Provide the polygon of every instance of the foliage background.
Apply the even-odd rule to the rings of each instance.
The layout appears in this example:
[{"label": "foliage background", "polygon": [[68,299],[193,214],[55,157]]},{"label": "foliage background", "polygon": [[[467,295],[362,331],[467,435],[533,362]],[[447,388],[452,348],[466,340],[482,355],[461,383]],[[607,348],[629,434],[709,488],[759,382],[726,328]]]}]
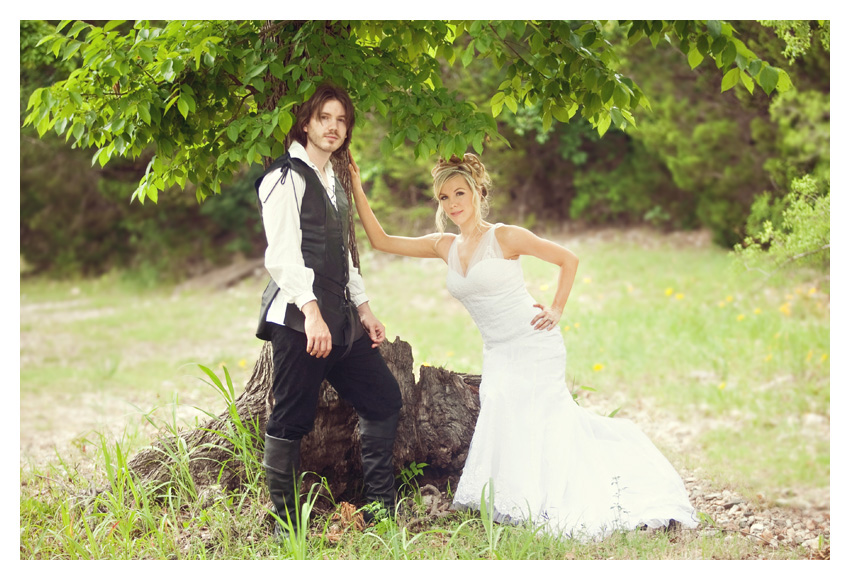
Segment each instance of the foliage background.
[{"label": "foliage background", "polygon": [[[780,233],[795,179],[812,176],[806,187],[809,208],[829,193],[829,22],[785,21],[771,22],[731,21],[739,37],[761,58],[786,70],[794,88],[783,92],[748,91],[742,84],[721,92],[725,72],[706,64],[695,68],[673,43],[630,42],[624,31],[609,24],[602,27],[622,73],[638,80],[652,107],[639,115],[637,126],[611,127],[602,139],[584,116],[576,115],[567,123],[556,122],[543,129],[541,105],[513,110],[503,107],[496,121],[505,142],[487,139],[482,157],[495,178],[493,218],[543,231],[588,225],[646,225],[666,231],[708,228],[721,247],[748,246],[755,261],[772,242],[762,232],[765,219]],[[236,255],[261,256],[265,245],[251,185],[259,166],[244,167],[235,180],[200,204],[194,200],[192,186],[166,188],[155,205],[130,201],[151,158],[152,150],[133,160],[113,159],[103,168],[92,162],[92,151],[72,149],[52,132],[40,139],[29,124],[21,129],[21,254],[28,272],[61,276],[102,274],[116,268],[150,280],[180,279],[232,260]],[[410,147],[382,148],[392,122],[368,109],[360,114],[352,146],[364,171],[376,211],[389,230],[406,235],[430,230],[433,209],[428,176],[437,156],[414,156]],[[21,20],[21,119],[32,91],[66,77],[75,61],[54,58],[48,43],[37,46],[40,39],[54,31],[55,23]],[[440,75],[447,91],[456,90],[485,111],[508,73],[488,59],[464,59],[465,66],[441,61]],[[813,238],[828,239],[828,210]],[[809,262],[828,269],[828,250]]]}]

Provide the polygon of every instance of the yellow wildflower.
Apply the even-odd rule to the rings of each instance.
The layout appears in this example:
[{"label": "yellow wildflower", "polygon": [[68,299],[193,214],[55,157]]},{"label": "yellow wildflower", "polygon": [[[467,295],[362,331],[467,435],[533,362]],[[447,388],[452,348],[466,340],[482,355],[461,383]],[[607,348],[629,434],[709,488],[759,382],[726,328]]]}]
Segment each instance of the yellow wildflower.
[{"label": "yellow wildflower", "polygon": [[791,312],[790,307],[791,309],[791,307],[790,303],[786,302],[779,307],[780,312],[781,312],[786,316],[790,316]]},{"label": "yellow wildflower", "polygon": [[668,287],[665,291],[665,295],[668,296],[672,295],[674,291],[673,288]]},{"label": "yellow wildflower", "polygon": [[676,299],[679,300],[683,299],[684,297],[683,293],[677,293],[675,296]]},{"label": "yellow wildflower", "polygon": [[737,318],[738,321],[741,321],[745,319],[745,315],[743,314],[739,314]]},{"label": "yellow wildflower", "polygon": [[810,295],[814,294],[817,291],[815,287],[811,287],[808,292],[809,296]]},{"label": "yellow wildflower", "polygon": [[573,326],[577,329],[578,327],[579,329],[580,324],[577,322],[576,324],[575,322]]},{"label": "yellow wildflower", "polygon": [[723,390],[726,388],[726,384],[725,382],[721,382],[717,387],[719,390]]},{"label": "yellow wildflower", "polygon": [[604,367],[604,365],[598,363],[593,366],[593,371],[601,371]]},{"label": "yellow wildflower", "polygon": [[755,308],[753,311],[753,313],[757,315],[761,313],[761,309],[759,308]]},{"label": "yellow wildflower", "polygon": [[570,326],[569,325],[565,325],[563,328],[564,331],[568,331],[570,330]]},{"label": "yellow wildflower", "polygon": [[821,357],[821,362],[826,361],[828,357],[828,354],[824,353]]},{"label": "yellow wildflower", "polygon": [[452,351],[447,351],[446,354],[447,357],[452,357],[454,354],[454,352]]},{"label": "yellow wildflower", "polygon": [[583,280],[584,283],[588,284],[592,282],[592,279],[589,277],[584,277]]},{"label": "yellow wildflower", "polygon": [[544,292],[548,290],[549,289],[549,285],[547,284],[545,284],[540,286],[540,291],[544,291]]},{"label": "yellow wildflower", "polygon": [[245,360],[244,358],[239,361],[238,365],[240,368],[244,368],[247,364],[246,358]]},{"label": "yellow wildflower", "polygon": [[725,298],[726,302],[732,302],[734,300],[733,296],[730,295]]},{"label": "yellow wildflower", "polygon": [[763,358],[765,359],[763,360],[767,361],[771,360],[773,357],[773,355],[771,354],[769,354]]}]

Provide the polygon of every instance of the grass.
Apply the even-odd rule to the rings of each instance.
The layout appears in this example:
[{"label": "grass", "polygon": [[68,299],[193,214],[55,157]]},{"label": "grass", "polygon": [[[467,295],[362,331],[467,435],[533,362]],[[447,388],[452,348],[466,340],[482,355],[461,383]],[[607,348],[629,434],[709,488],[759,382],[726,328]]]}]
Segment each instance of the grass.
[{"label": "grass", "polygon": [[[339,511],[313,512],[310,525],[292,536],[292,541],[278,542],[269,534],[269,517],[264,511],[263,484],[251,483],[241,492],[200,496],[189,481],[176,476],[168,488],[140,486],[127,476],[126,461],[128,453],[122,442],[112,442],[102,438],[96,443],[101,469],[92,479],[65,463],[22,474],[21,523],[21,559],[280,559],[463,560],[486,559],[513,560],[592,559],[736,559],[753,557],[753,545],[741,536],[706,537],[694,531],[662,532],[618,532],[602,541],[586,544],[562,538],[537,534],[531,526],[495,526],[486,513],[457,513],[434,521],[426,530],[412,530],[405,526],[426,510],[409,497],[399,515],[364,531],[333,531]],[[765,558],[801,558],[799,550],[767,550],[759,555]],[[258,471],[248,481],[261,481]]]},{"label": "grass", "polygon": [[[219,413],[226,389],[210,388],[211,376],[199,370],[199,363],[221,378],[226,367],[238,392],[248,377],[261,343],[252,336],[263,280],[249,280],[226,292],[181,291],[172,287],[140,288],[117,275],[72,282],[21,281],[21,448],[20,543],[22,559],[255,559],[273,558],[342,559],[681,559],[797,558],[800,554],[790,550],[771,551],[737,536],[713,537],[694,532],[616,534],[602,542],[584,544],[537,535],[529,529],[489,525],[485,515],[456,513],[421,528],[407,526],[422,508],[413,484],[400,519],[363,532],[328,533],[338,522],[338,505],[314,514],[308,535],[297,545],[281,546],[269,539],[262,475],[256,465],[247,489],[231,494],[196,489],[177,472],[169,489],[142,489],[126,476],[126,460],[158,431],[176,429],[204,418],[204,410]],[[647,245],[582,240],[568,245],[583,260],[560,328],[568,349],[567,375],[582,404],[620,410],[620,417],[651,407],[698,428],[694,442],[673,464],[699,466],[702,475],[746,493],[777,497],[787,490],[829,489],[830,346],[829,287],[812,279],[785,280],[782,285],[764,285],[758,277],[733,270],[725,253],[715,248],[676,247],[663,241]],[[466,312],[444,289],[445,265],[437,261],[395,259],[363,250],[363,268],[373,309],[386,324],[390,338],[398,335],[412,345],[416,364],[442,365],[460,372],[480,372],[482,342]],[[542,302],[553,296],[555,268],[528,258],[522,262],[530,292]]]}]

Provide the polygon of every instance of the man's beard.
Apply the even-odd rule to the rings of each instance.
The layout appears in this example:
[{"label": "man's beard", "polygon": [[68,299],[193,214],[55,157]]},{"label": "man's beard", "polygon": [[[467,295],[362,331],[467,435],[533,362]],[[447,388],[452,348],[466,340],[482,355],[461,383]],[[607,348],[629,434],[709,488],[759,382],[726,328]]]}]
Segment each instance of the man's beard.
[{"label": "man's beard", "polygon": [[332,145],[324,145],[323,141],[325,137],[324,135],[316,141],[308,132],[307,136],[308,140],[313,147],[321,151],[332,154],[339,150],[342,146],[344,142],[344,139],[340,139],[338,135],[336,135],[336,139]]}]

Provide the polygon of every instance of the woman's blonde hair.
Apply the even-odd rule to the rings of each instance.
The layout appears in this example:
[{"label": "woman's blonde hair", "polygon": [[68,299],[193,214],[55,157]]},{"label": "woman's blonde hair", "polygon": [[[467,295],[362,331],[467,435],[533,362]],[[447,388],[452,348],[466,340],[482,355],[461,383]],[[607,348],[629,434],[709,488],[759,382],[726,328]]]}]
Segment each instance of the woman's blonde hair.
[{"label": "woman's blonde hair", "polygon": [[431,173],[434,180],[433,187],[434,195],[438,202],[437,211],[435,219],[438,231],[444,232],[447,218],[439,201],[439,194],[445,182],[457,175],[462,176],[472,190],[479,194],[473,196],[473,205],[477,222],[483,221],[489,210],[489,189],[491,181],[484,165],[478,157],[471,153],[465,153],[462,160],[456,156],[452,156],[449,160],[441,159],[433,169]]}]

